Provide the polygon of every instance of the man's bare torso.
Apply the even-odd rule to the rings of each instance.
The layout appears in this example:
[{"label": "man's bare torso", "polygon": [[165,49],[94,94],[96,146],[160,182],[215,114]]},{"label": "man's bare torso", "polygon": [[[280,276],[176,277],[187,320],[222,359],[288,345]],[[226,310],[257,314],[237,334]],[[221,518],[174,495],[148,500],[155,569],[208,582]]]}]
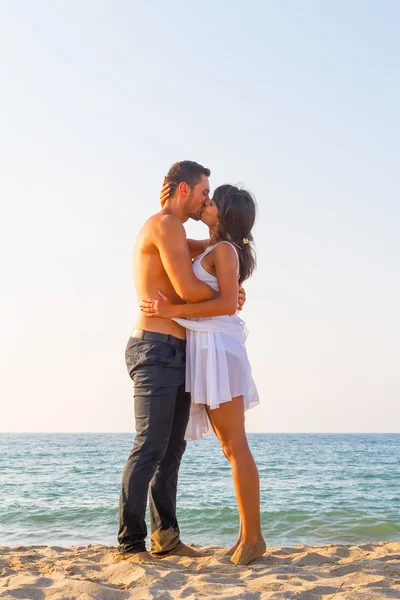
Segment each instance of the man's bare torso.
[{"label": "man's bare torso", "polygon": [[[138,235],[133,254],[133,273],[137,297],[139,306],[143,299],[158,297],[157,289],[161,289],[175,305],[184,301],[177,295],[165,270],[162,263],[159,252],[153,241],[154,235],[154,229],[157,224],[157,219],[161,217],[157,213],[146,221]],[[140,310],[135,326],[138,329],[170,334],[185,340],[186,334],[185,328],[174,321],[169,319],[155,317],[147,318]]]}]

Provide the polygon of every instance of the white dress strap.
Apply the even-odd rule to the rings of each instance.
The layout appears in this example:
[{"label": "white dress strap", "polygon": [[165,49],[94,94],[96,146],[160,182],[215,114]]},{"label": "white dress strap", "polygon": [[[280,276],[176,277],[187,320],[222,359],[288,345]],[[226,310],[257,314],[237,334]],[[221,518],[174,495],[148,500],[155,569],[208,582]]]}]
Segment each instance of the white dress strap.
[{"label": "white dress strap", "polygon": [[213,245],[208,246],[204,252],[200,255],[194,260],[200,259],[200,260],[214,249],[217,244],[213,244]]},{"label": "white dress strap", "polygon": [[203,258],[209,253],[218,245],[222,243],[226,243],[230,245],[234,250],[236,255],[237,261],[237,274],[239,279],[240,271],[240,262],[239,258],[238,251],[234,244],[226,240],[222,240],[222,241],[212,245],[208,246],[206,250],[199,256],[194,260],[200,260],[200,265]]}]

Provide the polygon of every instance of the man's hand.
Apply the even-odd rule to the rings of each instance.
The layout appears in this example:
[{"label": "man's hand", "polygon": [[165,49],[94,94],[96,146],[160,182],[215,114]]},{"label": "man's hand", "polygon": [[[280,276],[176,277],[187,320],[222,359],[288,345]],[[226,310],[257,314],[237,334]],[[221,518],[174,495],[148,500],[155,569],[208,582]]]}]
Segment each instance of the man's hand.
[{"label": "man's hand", "polygon": [[238,310],[241,311],[246,301],[246,293],[242,285],[239,286],[238,305]]},{"label": "man's hand", "polygon": [[170,184],[166,182],[166,177],[165,175],[163,182],[163,186],[160,193],[160,203],[162,209],[170,195]]}]

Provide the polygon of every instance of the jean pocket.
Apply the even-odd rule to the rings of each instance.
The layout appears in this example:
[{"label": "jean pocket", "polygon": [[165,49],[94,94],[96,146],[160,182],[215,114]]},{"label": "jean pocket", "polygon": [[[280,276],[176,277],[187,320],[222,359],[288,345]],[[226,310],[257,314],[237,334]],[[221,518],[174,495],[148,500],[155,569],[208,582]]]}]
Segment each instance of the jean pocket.
[{"label": "jean pocket", "polygon": [[166,345],[162,352],[155,352],[149,351],[149,359],[153,359],[157,366],[166,367],[170,365],[174,362],[176,355],[176,349],[172,346]]},{"label": "jean pocket", "polygon": [[176,355],[176,348],[170,345],[161,343],[147,341],[133,338],[128,343],[125,354],[126,365],[131,376],[132,372],[138,368],[157,367],[166,367],[170,365],[174,362]]}]

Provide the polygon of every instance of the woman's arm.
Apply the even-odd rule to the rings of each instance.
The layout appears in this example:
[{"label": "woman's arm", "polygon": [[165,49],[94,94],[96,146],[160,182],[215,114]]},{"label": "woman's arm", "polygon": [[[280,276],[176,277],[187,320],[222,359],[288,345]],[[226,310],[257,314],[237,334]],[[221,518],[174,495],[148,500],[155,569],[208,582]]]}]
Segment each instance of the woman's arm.
[{"label": "woman's arm", "polygon": [[196,258],[204,252],[208,246],[210,241],[209,239],[202,240],[198,240],[188,239],[187,240],[192,260]]},{"label": "woman's arm", "polygon": [[141,305],[142,311],[149,317],[155,316],[167,318],[178,317],[188,318],[195,317],[210,317],[224,315],[232,315],[236,313],[238,305],[238,295],[239,291],[238,276],[238,258],[233,248],[227,244],[218,244],[213,252],[213,256],[219,288],[219,295],[217,298],[197,303],[177,305],[171,303],[163,293],[159,291],[160,299],[154,299],[144,300]]}]

